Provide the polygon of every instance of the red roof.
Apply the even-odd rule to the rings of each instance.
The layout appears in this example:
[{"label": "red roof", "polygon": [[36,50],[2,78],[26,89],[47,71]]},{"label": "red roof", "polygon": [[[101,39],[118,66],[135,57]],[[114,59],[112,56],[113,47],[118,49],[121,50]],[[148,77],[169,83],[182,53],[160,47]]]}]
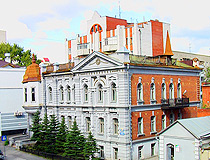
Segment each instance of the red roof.
[{"label": "red roof", "polygon": [[49,62],[49,59],[47,58],[43,58],[45,62]]},{"label": "red roof", "polygon": [[0,60],[0,68],[3,68],[7,66],[11,66],[13,68],[20,68],[20,66],[9,63],[2,60]]}]

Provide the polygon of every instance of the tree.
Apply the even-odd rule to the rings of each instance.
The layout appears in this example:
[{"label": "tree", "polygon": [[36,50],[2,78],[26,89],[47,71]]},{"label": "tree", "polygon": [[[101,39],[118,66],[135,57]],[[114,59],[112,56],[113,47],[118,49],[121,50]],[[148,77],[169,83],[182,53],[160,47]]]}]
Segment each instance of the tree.
[{"label": "tree", "polygon": [[208,82],[210,81],[210,67],[206,68],[204,72],[205,72],[205,81]]},{"label": "tree", "polygon": [[93,159],[99,159],[94,156],[94,155],[97,151],[98,152],[99,149],[97,147],[96,139],[94,138],[91,132],[89,132],[89,134],[86,140],[84,152],[84,155],[86,160]]},{"label": "tree", "polygon": [[45,113],[43,121],[41,125],[42,126],[42,130],[40,136],[40,141],[39,148],[41,151],[45,151],[48,149],[46,149],[48,145],[49,139],[48,141],[49,137],[48,135],[50,134],[49,127],[49,121],[47,115],[47,113]]},{"label": "tree", "polygon": [[64,148],[64,143],[66,142],[66,138],[68,133],[67,131],[67,127],[65,123],[65,119],[63,116],[61,122],[59,125],[59,129],[57,135],[56,146],[55,144],[57,153],[62,154],[64,151],[63,146]]},{"label": "tree", "polygon": [[64,143],[64,154],[62,155],[69,157],[73,159],[84,159],[84,154],[85,140],[84,136],[83,136],[78,128],[76,121],[77,120],[74,120],[73,125],[68,135],[67,136],[66,143]]},{"label": "tree", "polygon": [[[10,45],[12,44],[6,43],[0,43],[0,58],[6,59],[5,58],[5,53],[10,53],[10,57],[11,59],[10,63],[12,63],[16,64],[20,66],[27,66],[31,64],[32,60],[32,55],[31,50],[24,51],[24,48],[21,47],[16,44]],[[41,60],[37,60],[38,65],[40,62],[41,64]],[[35,58],[37,58],[36,55]]]},{"label": "tree", "polygon": [[48,144],[46,147],[46,152],[51,153],[56,153],[54,154],[58,153],[56,151],[56,142],[58,130],[58,125],[59,123],[55,115],[53,114],[50,119],[49,128],[48,140],[47,144]]},{"label": "tree", "polygon": [[32,121],[32,126],[30,130],[34,133],[33,134],[31,138],[32,141],[36,141],[36,143],[35,147],[38,146],[39,146],[39,144],[41,133],[42,128],[41,126],[41,122],[40,113],[38,110],[34,115]]}]

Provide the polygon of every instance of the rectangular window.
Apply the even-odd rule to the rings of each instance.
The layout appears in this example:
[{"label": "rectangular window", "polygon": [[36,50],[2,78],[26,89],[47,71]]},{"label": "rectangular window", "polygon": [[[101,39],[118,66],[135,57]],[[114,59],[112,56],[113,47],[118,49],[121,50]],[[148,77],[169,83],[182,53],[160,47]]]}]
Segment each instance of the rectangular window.
[{"label": "rectangular window", "polygon": [[104,159],[104,146],[99,146],[100,152],[100,158],[103,159]]},{"label": "rectangular window", "polygon": [[115,135],[118,134],[118,130],[119,124],[118,123],[118,119],[113,119],[114,123],[114,133]]},{"label": "rectangular window", "polygon": [[72,117],[70,116],[68,116],[68,129],[70,129],[72,125]]},{"label": "rectangular window", "polygon": [[162,129],[165,129],[166,127],[166,115],[162,115]]},{"label": "rectangular window", "polygon": [[27,88],[24,88],[24,94],[25,100],[23,101],[27,102]]},{"label": "rectangular window", "polygon": [[90,118],[91,117],[86,117],[86,131],[89,132],[90,132],[91,123]]},{"label": "rectangular window", "polygon": [[138,160],[141,160],[142,158],[142,152],[143,146],[139,146],[138,149]]},{"label": "rectangular window", "polygon": [[154,156],[155,154],[155,143],[151,144],[151,156]]},{"label": "rectangular window", "polygon": [[31,88],[32,101],[34,102],[35,100],[35,88]]},{"label": "rectangular window", "polygon": [[113,148],[114,150],[114,160],[118,160],[118,148]]},{"label": "rectangular window", "polygon": [[155,117],[156,116],[151,116],[151,132],[155,132],[156,130]]},{"label": "rectangular window", "polygon": [[108,39],[106,37],[105,41],[105,45],[108,45]]},{"label": "rectangular window", "polygon": [[103,134],[104,134],[104,119],[102,118],[98,119],[100,120],[100,133]]},{"label": "rectangular window", "polygon": [[138,134],[143,134],[143,119],[144,118],[140,117],[138,119]]}]

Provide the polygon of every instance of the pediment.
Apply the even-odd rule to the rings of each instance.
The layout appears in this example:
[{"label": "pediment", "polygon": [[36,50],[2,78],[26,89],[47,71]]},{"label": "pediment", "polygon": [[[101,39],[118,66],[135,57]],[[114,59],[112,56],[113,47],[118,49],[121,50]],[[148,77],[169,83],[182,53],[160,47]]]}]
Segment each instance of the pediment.
[{"label": "pediment", "polygon": [[124,64],[120,62],[111,58],[104,54],[99,52],[94,52],[91,54],[83,60],[71,70],[74,71],[82,71],[99,70],[113,68],[115,68],[123,65]]}]

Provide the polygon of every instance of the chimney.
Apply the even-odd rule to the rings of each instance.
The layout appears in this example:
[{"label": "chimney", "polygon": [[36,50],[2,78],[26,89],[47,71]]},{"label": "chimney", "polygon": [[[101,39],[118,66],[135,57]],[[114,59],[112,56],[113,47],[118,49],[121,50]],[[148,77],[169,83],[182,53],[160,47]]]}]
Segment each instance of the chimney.
[{"label": "chimney", "polygon": [[9,63],[11,63],[10,54],[11,53],[5,53],[5,61]]}]

